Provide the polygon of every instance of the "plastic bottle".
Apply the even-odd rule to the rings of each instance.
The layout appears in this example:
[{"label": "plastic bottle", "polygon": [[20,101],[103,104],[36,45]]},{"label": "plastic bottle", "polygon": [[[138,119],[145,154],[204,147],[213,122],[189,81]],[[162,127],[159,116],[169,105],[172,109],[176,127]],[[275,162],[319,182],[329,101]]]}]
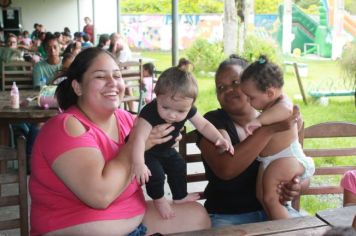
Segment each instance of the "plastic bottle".
[{"label": "plastic bottle", "polygon": [[40,80],[40,89],[41,89],[46,86],[46,83],[47,81],[45,77],[41,77]]},{"label": "plastic bottle", "polygon": [[16,82],[13,82],[13,83],[10,94],[11,106],[11,108],[15,109],[19,109],[19,99],[20,101],[19,96],[20,98],[19,94],[19,91],[17,85],[16,87]]}]

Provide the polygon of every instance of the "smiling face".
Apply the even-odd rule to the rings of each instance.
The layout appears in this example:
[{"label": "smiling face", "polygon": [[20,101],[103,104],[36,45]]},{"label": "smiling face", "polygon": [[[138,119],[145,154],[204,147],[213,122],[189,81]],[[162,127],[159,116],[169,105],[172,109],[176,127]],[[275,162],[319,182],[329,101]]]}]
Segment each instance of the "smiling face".
[{"label": "smiling face", "polygon": [[159,114],[162,119],[169,123],[179,122],[185,119],[187,115],[193,104],[193,99],[176,94],[173,98],[171,94],[162,94],[157,96],[157,109]]},{"label": "smiling face", "polygon": [[249,103],[246,95],[241,91],[240,86],[240,77],[243,70],[241,66],[237,65],[229,65],[218,74],[215,81],[217,97],[221,107],[229,113],[233,114],[237,114],[244,113],[248,109],[252,109]]},{"label": "smiling face", "polygon": [[83,79],[81,83],[79,83],[75,80],[73,80],[72,85],[75,92],[79,97],[78,102],[79,106],[84,110],[89,110],[93,113],[111,113],[119,107],[124,95],[125,86],[118,66],[114,60],[108,55],[104,53],[100,53],[94,60],[92,64],[83,75]]}]

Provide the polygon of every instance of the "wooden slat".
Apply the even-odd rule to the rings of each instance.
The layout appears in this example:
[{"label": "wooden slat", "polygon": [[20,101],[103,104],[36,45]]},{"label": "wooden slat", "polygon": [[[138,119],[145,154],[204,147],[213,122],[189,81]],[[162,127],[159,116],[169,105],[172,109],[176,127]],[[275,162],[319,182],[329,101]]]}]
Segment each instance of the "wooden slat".
[{"label": "wooden slat", "polygon": [[206,181],[206,178],[205,173],[193,173],[195,174],[191,174],[187,175],[187,181],[190,182],[195,182]]},{"label": "wooden slat", "polygon": [[339,137],[354,137],[356,133],[356,125],[355,123],[347,122],[324,122],[326,123],[322,123],[308,127],[304,130],[304,133],[305,137],[310,138],[318,138]]},{"label": "wooden slat", "polygon": [[356,147],[354,148],[348,148],[330,149],[331,148],[325,149],[304,149],[305,154],[312,157],[319,157],[342,156],[352,156],[356,155]]},{"label": "wooden slat", "polygon": [[335,167],[320,167],[316,168],[315,175],[343,175],[346,171],[351,170],[356,170],[356,166],[337,166]]},{"label": "wooden slat", "polygon": [[19,179],[18,175],[15,175],[6,173],[4,174],[0,174],[0,184],[5,184],[16,183],[20,180]]},{"label": "wooden slat", "polygon": [[191,155],[186,155],[185,158],[186,162],[189,163],[200,162],[202,161],[201,156],[201,154],[189,154]]},{"label": "wooden slat", "polygon": [[343,192],[343,188],[340,186],[321,186],[317,187],[310,187],[302,192],[303,195],[313,195],[330,194],[342,194]]},{"label": "wooden slat", "polygon": [[20,220],[18,219],[11,219],[13,220],[0,221],[0,230],[4,230],[15,229],[20,227]]},{"label": "wooden slat", "polygon": [[15,196],[10,196],[0,197],[0,207],[9,206],[14,206],[19,204],[19,196],[17,195]]}]

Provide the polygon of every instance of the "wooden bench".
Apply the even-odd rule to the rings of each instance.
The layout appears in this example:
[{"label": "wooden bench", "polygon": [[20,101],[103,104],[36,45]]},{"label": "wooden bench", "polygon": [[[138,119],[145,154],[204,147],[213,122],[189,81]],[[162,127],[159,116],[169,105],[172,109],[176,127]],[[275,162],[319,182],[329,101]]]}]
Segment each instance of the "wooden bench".
[{"label": "wooden bench", "polygon": [[[0,208],[5,209],[1,212],[7,214],[0,217],[0,231],[5,230],[16,229],[20,229],[20,236],[28,236],[29,234],[28,214],[27,181],[27,176],[26,171],[27,167],[26,162],[26,143],[25,138],[21,136],[18,138],[17,143],[18,144],[17,149],[12,148],[3,146],[0,147],[0,162],[5,163],[16,160],[18,163],[18,171],[12,170],[5,173],[0,173]],[[17,184],[18,188],[18,193],[14,195],[3,194],[1,191],[3,187],[8,184]],[[12,211],[7,210],[13,206],[18,206],[19,212],[17,217],[11,214]],[[7,235],[7,233],[0,233],[0,235]]]},{"label": "wooden bench", "polygon": [[[316,124],[303,129],[299,134],[301,144],[302,142],[305,154],[314,158],[314,163],[318,160],[324,160],[324,166],[317,165],[314,176],[311,179],[311,183],[308,189],[303,191],[301,195],[316,195],[339,194],[343,194],[343,190],[338,181],[336,184],[329,181],[325,181],[329,176],[338,176],[340,180],[342,176],[347,170],[356,170],[356,123],[342,122],[326,122],[324,123]],[[292,204],[295,209],[299,210],[300,206],[300,198],[295,198]],[[353,161],[354,165],[342,165],[342,159],[349,158]],[[328,144],[333,140],[339,140],[338,147],[333,147],[324,144]],[[331,166],[328,161],[333,159],[338,160],[335,166]],[[351,147],[344,144],[346,140],[352,142]],[[315,183],[318,178],[322,185],[320,183],[316,185]]]},{"label": "wooden bench", "polygon": [[8,62],[4,62],[2,66],[2,82],[1,80],[2,91],[11,89],[12,83],[16,82],[18,88],[21,89],[33,89],[33,82],[32,73],[33,65],[31,62],[21,61],[12,61]]},{"label": "wooden bench", "polygon": [[[142,89],[141,90],[141,85],[143,82],[143,66],[141,58],[137,61],[131,61],[120,63],[118,64],[120,68],[122,76],[124,80],[126,88],[125,95],[123,101],[124,105],[124,109],[129,110],[134,113],[139,113],[141,109],[144,99],[144,93]],[[138,103],[137,110],[134,110],[133,106],[133,102],[137,102]],[[127,94],[128,91],[133,94]]]},{"label": "wooden bench", "polygon": [[[309,141],[309,139],[321,138],[325,139],[330,137],[333,138],[347,138],[356,137],[356,123],[340,122],[327,122],[307,127],[300,132],[300,141],[305,144]],[[311,179],[311,186],[300,194],[305,195],[337,194],[343,194],[343,189],[339,186],[339,182],[334,185],[330,184],[326,186],[314,186],[313,181],[317,176],[334,175],[343,175],[348,170],[356,170],[356,165],[344,166],[340,165],[336,166],[327,166],[329,167],[321,166],[316,168],[316,173]],[[307,155],[316,158],[330,158],[337,157],[340,161],[342,157],[348,156],[356,161],[356,143],[351,147],[345,148],[329,147],[320,149],[312,148],[314,149],[306,148],[304,150]],[[195,145],[197,138],[197,131],[194,130],[187,133],[183,132],[182,139],[179,143],[179,152],[185,160],[188,166],[192,163],[197,163],[202,162],[200,153],[193,153],[189,152],[189,145]],[[187,173],[188,190],[190,184],[197,183],[201,183],[205,188],[206,184],[206,180],[204,168],[202,168],[201,172]],[[292,203],[293,207],[299,211],[300,206],[300,199],[298,196]],[[203,191],[198,191],[202,199],[204,199]],[[317,144],[312,146],[318,146]]]}]

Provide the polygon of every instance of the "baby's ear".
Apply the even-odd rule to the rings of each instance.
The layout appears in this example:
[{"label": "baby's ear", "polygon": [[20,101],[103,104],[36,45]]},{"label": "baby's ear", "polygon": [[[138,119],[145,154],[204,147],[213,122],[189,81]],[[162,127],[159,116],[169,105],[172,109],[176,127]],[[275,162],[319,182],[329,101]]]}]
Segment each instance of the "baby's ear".
[{"label": "baby's ear", "polygon": [[272,87],[269,87],[266,91],[268,97],[270,98],[274,98],[274,97],[276,94],[276,88]]}]

